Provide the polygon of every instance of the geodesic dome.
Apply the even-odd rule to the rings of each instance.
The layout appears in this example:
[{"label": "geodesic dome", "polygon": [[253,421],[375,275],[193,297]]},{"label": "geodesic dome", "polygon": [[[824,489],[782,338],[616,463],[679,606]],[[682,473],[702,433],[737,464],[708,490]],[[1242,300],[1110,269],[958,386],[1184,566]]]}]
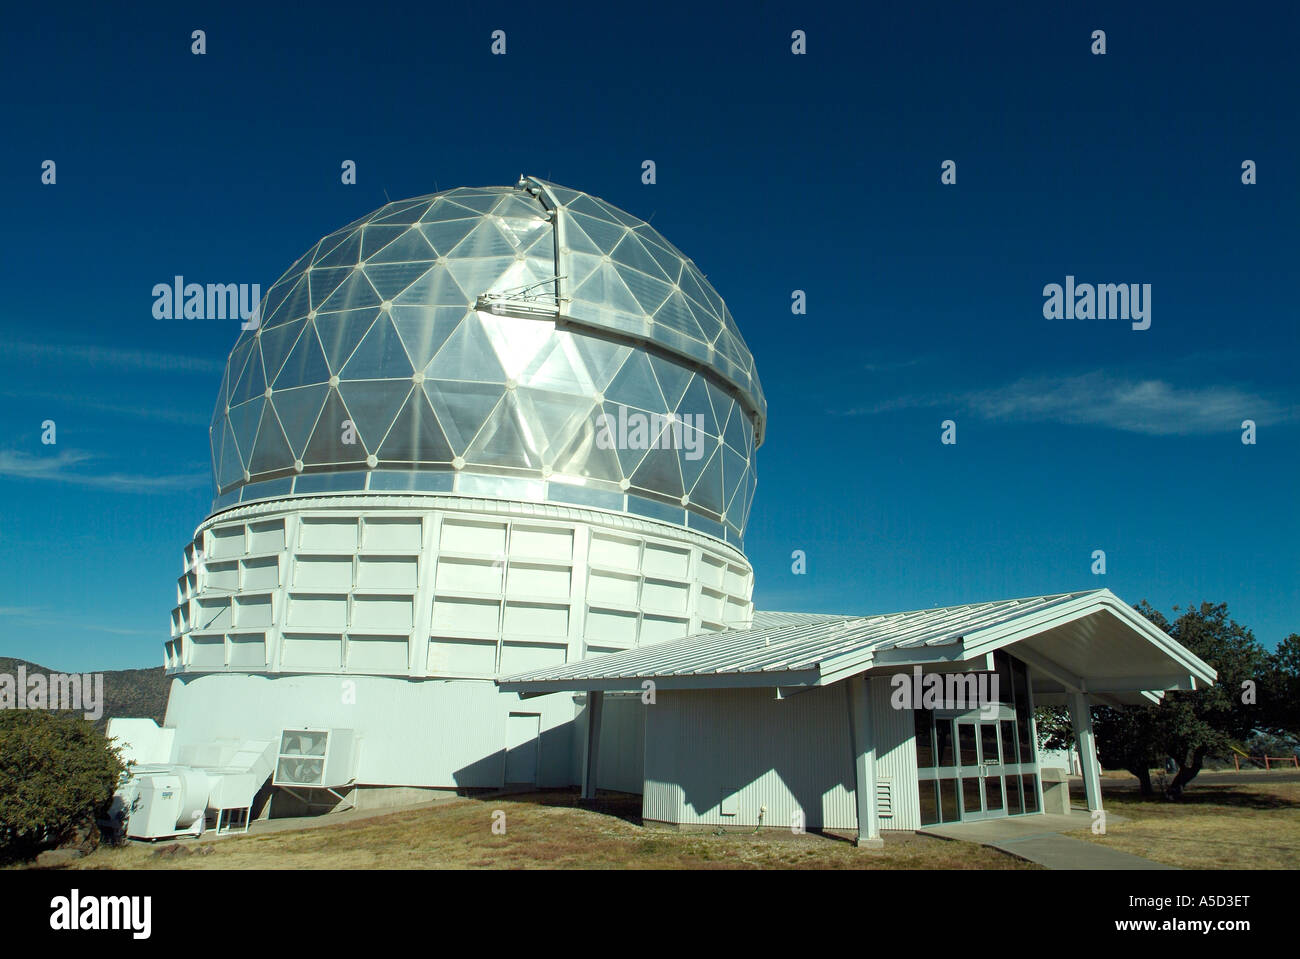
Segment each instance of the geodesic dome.
[{"label": "geodesic dome", "polygon": [[[646,223],[592,196],[526,177],[514,187],[462,188],[389,204],[320,240],[273,285],[262,304],[260,328],[242,333],[228,361],[210,430],[218,509],[260,498],[344,491],[425,491],[586,505],[660,518],[739,542],[755,488],[754,451],[761,439],[766,407],[751,355],[722,299],[691,261]],[[669,438],[645,448],[604,448],[597,440],[600,413],[616,418],[631,412],[701,424],[700,449],[672,448]]]}]

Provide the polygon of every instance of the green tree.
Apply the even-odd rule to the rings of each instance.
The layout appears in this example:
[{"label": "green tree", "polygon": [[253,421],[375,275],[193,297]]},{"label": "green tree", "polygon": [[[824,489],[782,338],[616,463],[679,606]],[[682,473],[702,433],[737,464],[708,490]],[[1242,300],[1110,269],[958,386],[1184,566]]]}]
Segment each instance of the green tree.
[{"label": "green tree", "polygon": [[1280,642],[1274,652],[1270,654],[1264,669],[1264,675],[1259,684],[1260,728],[1278,739],[1293,739],[1300,735],[1300,634],[1292,633]]},{"label": "green tree", "polygon": [[79,827],[90,824],[105,813],[125,766],[118,750],[87,720],[42,711],[24,710],[0,710],[0,859],[28,858],[43,848],[66,841]]},{"label": "green tree", "polygon": [[[1243,741],[1271,715],[1283,715],[1288,705],[1295,714],[1294,684],[1300,657],[1300,639],[1293,645],[1289,638],[1271,657],[1249,630],[1230,619],[1226,604],[1201,603],[1182,612],[1173,623],[1145,601],[1134,607],[1159,628],[1218,671],[1218,679],[1211,687],[1189,691],[1169,691],[1158,705],[1121,707],[1094,706],[1092,716],[1099,761],[1107,768],[1123,768],[1138,778],[1142,795],[1154,794],[1149,771],[1172,757],[1178,768],[1165,793],[1172,799],[1180,799],[1184,788],[1200,772],[1207,757],[1229,755],[1231,744]],[[1074,741],[1067,710],[1048,707],[1036,717],[1046,748],[1064,748]],[[1249,702],[1243,685],[1249,681],[1264,690],[1264,705]]]},{"label": "green tree", "polygon": [[1169,755],[1161,710],[1162,706],[1097,707],[1093,709],[1094,732],[1100,762],[1107,767],[1124,769],[1138,778],[1141,795],[1149,797],[1155,794],[1150,775],[1151,768],[1162,766]]},{"label": "green tree", "polygon": [[1157,739],[1164,743],[1166,754],[1174,759],[1179,767],[1168,789],[1169,798],[1180,798],[1184,787],[1199,773],[1207,756],[1229,754],[1232,743],[1247,740],[1253,727],[1263,718],[1259,706],[1243,694],[1245,683],[1257,683],[1263,678],[1269,653],[1255,640],[1251,631],[1229,618],[1227,605],[1204,603],[1183,612],[1172,624],[1144,601],[1137,609],[1167,632],[1173,639],[1218,670],[1217,682],[1205,689],[1167,693],[1164,701],[1155,710]]},{"label": "green tree", "polygon": [[[1127,770],[1138,779],[1141,795],[1154,795],[1150,774],[1151,768],[1161,766],[1167,757],[1157,707],[1138,706],[1119,708],[1093,705],[1091,712],[1099,762],[1106,768]],[[1040,747],[1044,749],[1066,749],[1074,744],[1073,728],[1068,709],[1061,706],[1043,706],[1035,710],[1035,724],[1038,731]]]}]

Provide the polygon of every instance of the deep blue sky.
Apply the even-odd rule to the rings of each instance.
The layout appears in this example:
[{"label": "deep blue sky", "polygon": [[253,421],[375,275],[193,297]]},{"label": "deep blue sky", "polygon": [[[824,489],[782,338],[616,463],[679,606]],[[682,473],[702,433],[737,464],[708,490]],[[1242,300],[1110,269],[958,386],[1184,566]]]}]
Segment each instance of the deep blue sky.
[{"label": "deep blue sky", "polygon": [[[66,670],[158,664],[184,545],[211,505],[207,424],[237,322],[153,320],[151,287],[178,274],[199,282],[271,283],[318,238],[386,202],[460,185],[509,184],[525,172],[590,192],[646,219],[696,261],[728,302],[756,359],[771,411],[748,542],[759,608],[871,613],[1106,586],[1131,603],[1222,602],[1268,646],[1300,627],[1300,401],[1296,382],[1300,197],[1300,14],[1294,4],[1129,9],[1130,4],[846,4],[835,10],[759,2],[713,11],[708,4],[569,7],[346,4],[238,11],[227,4],[8,11],[0,41],[4,285],[0,390],[0,651]],[[1081,282],[1152,283],[1152,328],[1138,333],[1121,321],[1044,320],[1042,287],[1069,274]],[[958,445],[940,445],[940,421],[958,421]],[[791,290],[807,291],[808,316],[790,315]],[[1240,443],[1241,419],[1258,421],[1258,445]],[[957,161],[958,185],[940,185],[940,162]],[[507,31],[507,56],[489,54],[492,30]],[[1107,55],[1090,55],[1092,29],[1107,31]],[[808,55],[790,54],[793,29],[807,31]],[[57,446],[40,444],[42,420],[57,421]],[[194,28],[207,30],[207,55],[189,53]],[[358,185],[340,184],[340,163],[356,160]],[[808,575],[791,575],[792,550],[806,550]],[[1258,163],[1258,185],[1241,185],[1241,162]],[[1090,573],[1092,550],[1106,550],[1108,574]],[[57,185],[40,184],[43,160],[57,161]],[[658,184],[640,183],[642,160],[657,162]]]}]

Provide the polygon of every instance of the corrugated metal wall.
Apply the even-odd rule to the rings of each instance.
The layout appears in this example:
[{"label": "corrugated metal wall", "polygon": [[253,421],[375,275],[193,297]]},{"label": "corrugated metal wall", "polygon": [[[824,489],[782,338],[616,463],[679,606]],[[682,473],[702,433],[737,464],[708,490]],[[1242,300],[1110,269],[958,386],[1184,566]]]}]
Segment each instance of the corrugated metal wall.
[{"label": "corrugated metal wall", "polygon": [[[642,792],[644,776],[645,714],[648,707],[642,704],[639,694],[606,693],[604,698],[597,779],[598,788],[638,794]],[[573,784],[581,784],[587,722],[586,693],[573,694],[577,707],[574,721],[571,776]]]},{"label": "corrugated metal wall", "polygon": [[[685,824],[757,826],[761,806],[767,807],[763,825],[789,827],[796,812],[802,810],[807,828],[856,829],[857,823],[845,683],[840,683],[777,700],[772,689],[659,692],[657,705],[646,707],[644,819]],[[876,740],[878,782],[889,784],[892,816],[879,822],[882,829],[916,829],[919,824],[912,713],[890,707],[888,676],[872,679],[872,722]]]},{"label": "corrugated metal wall", "polygon": [[913,711],[906,709],[894,709],[890,703],[891,686],[888,676],[871,677],[872,691],[871,698],[877,760],[876,768],[878,785],[889,784],[891,814],[890,818],[881,817],[879,823],[881,829],[919,829],[919,800],[917,783]]},{"label": "corrugated metal wall", "polygon": [[[756,826],[762,806],[768,807],[761,824],[788,828],[801,810],[807,827],[852,828],[856,826],[846,700],[842,683],[777,700],[772,689],[739,690],[659,691],[656,705],[646,707],[645,790],[642,809],[644,819],[689,824]],[[724,799],[735,814],[724,815]]]}]

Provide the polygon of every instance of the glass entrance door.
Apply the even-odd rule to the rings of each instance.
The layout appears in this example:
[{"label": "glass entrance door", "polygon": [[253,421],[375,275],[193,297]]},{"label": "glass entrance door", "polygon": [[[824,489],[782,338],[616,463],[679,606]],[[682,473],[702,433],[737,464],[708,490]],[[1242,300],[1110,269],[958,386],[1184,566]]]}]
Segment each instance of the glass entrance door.
[{"label": "glass entrance door", "polygon": [[966,821],[992,818],[1007,815],[1008,811],[1005,795],[1004,780],[1008,772],[1003,760],[1004,753],[998,721],[971,721],[959,720],[957,724],[961,763],[957,772],[961,782],[962,819]]},{"label": "glass entrance door", "polygon": [[1000,706],[997,718],[990,719],[978,712],[947,714],[936,711],[932,717],[919,710],[917,714],[918,783],[920,792],[922,824],[973,821],[1038,811],[1037,766],[1031,745],[1023,749],[1013,710]]},{"label": "glass entrance door", "polygon": [[1030,717],[1032,708],[1023,664],[1013,660],[1006,665],[1010,680],[1000,702],[969,710],[914,709],[920,819],[921,825],[980,820],[1040,811],[1037,759]]}]

